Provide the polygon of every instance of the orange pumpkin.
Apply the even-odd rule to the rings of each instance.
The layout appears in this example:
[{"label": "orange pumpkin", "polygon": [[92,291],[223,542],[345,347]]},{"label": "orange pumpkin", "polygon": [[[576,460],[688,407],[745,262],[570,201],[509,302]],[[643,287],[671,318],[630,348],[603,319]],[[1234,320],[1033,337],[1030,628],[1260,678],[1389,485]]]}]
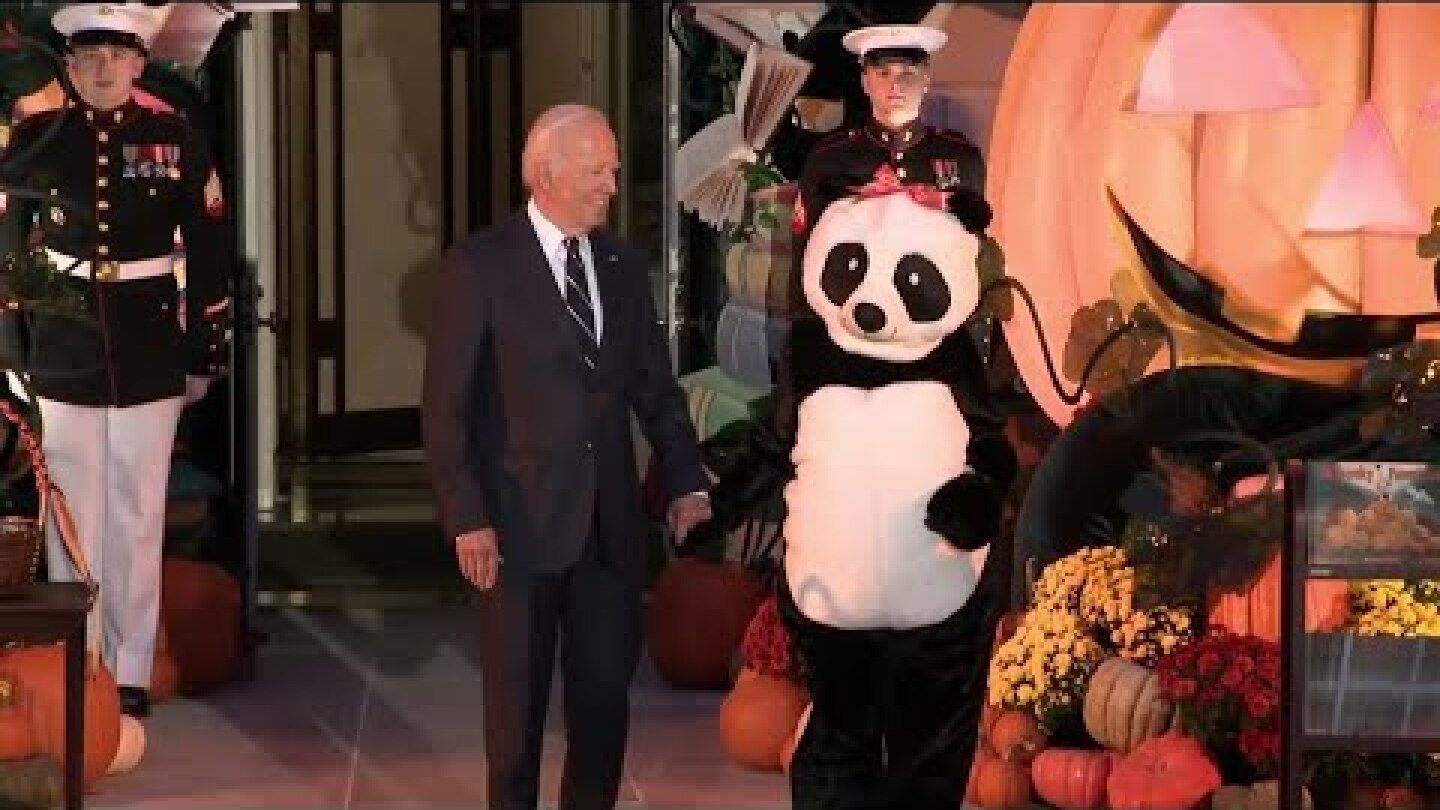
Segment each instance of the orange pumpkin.
[{"label": "orange pumpkin", "polygon": [[1096,810],[1105,806],[1108,775],[1118,757],[1114,752],[1055,748],[1040,752],[1031,764],[1031,774],[1035,792],[1040,798],[1062,810]]},{"label": "orange pumpkin", "polygon": [[988,810],[1004,810],[1029,807],[1032,789],[1029,765],[1005,761],[981,746],[977,748],[972,767],[974,772],[972,802]]},{"label": "orange pumpkin", "polygon": [[[1358,341],[1320,342],[1328,315],[1353,316],[1351,336],[1380,337],[1387,324],[1375,316],[1396,316],[1397,337],[1438,310],[1432,262],[1417,255],[1416,242],[1440,200],[1440,150],[1434,149],[1440,106],[1440,61],[1430,56],[1440,32],[1440,4],[1034,3],[1025,15],[1007,65],[989,140],[986,194],[995,209],[993,232],[1006,254],[1007,272],[1032,291],[1049,345],[1057,352],[1077,311],[1113,297],[1123,313],[1143,303],[1176,333],[1179,365],[1217,364],[1257,368],[1296,380],[1353,384],[1365,352]],[[1056,424],[1067,425],[1075,409],[1054,392],[1033,324],[1024,313],[1005,323],[1007,340],[1027,387]],[[1137,246],[1142,236],[1185,266],[1169,277],[1142,264]],[[1435,336],[1436,325],[1420,323],[1418,337]],[[1151,368],[1164,367],[1163,351]]]},{"label": "orange pumpkin", "polygon": [[1112,810],[1184,810],[1195,807],[1222,784],[1219,771],[1203,745],[1193,738],[1176,732],[1172,732],[1145,741],[1115,764],[1107,781],[1107,797]]},{"label": "orange pumpkin", "polygon": [[0,674],[0,761],[25,758],[36,751],[29,716],[28,701],[15,673]]},{"label": "orange pumpkin", "polygon": [[228,681],[237,673],[243,652],[241,631],[243,600],[239,583],[232,575],[214,563],[166,557],[162,562],[161,618],[166,634],[166,648],[176,667],[177,692],[189,695],[199,694]]},{"label": "orange pumpkin", "polygon": [[648,650],[659,674],[674,687],[700,689],[725,689],[731,685],[731,661],[739,646],[745,630],[766,594],[764,587],[754,573],[737,564],[687,557],[671,561],[657,579],[652,589],[647,615],[647,636]]},{"label": "orange pumpkin", "polygon": [[783,751],[792,738],[809,701],[806,691],[787,680],[758,674],[737,683],[723,701],[719,713],[720,734],[723,747],[732,760],[745,767],[768,772],[783,771]]},{"label": "orange pumpkin", "polygon": [[[1280,603],[1281,571],[1278,551],[1262,570],[1249,589],[1238,593],[1212,589],[1207,596],[1207,624],[1212,628],[1224,627],[1236,634],[1252,634],[1268,641],[1278,642],[1281,628]],[[1349,616],[1348,585],[1347,580],[1331,579],[1310,579],[1306,581],[1304,614],[1306,630],[1310,632],[1333,632],[1343,627]]]},{"label": "orange pumpkin", "polygon": [[1022,764],[1028,763],[1046,747],[1047,738],[1034,716],[1029,712],[1014,710],[1005,710],[998,713],[989,729],[988,740],[991,748],[997,756],[1007,761]]},{"label": "orange pumpkin", "polygon": [[[12,673],[23,694],[22,701],[28,710],[33,740],[32,752],[50,756],[63,765],[65,761],[64,684],[64,645],[22,646],[0,651],[0,672]],[[85,678],[84,737],[84,786],[88,791],[114,760],[120,737],[120,712],[118,691],[114,679],[103,663],[90,657]]]}]

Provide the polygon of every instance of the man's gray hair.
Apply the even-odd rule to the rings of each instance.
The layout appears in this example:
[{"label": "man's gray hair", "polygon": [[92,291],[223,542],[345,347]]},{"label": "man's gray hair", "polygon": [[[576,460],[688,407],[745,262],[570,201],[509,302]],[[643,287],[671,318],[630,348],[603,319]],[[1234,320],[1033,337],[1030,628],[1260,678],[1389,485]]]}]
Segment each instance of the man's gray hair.
[{"label": "man's gray hair", "polygon": [[521,165],[522,180],[527,190],[533,190],[541,168],[547,164],[554,165],[562,154],[564,139],[557,139],[557,135],[567,128],[580,123],[596,122],[608,127],[609,121],[604,112],[594,107],[576,103],[565,103],[550,107],[540,113],[532,123],[527,135],[522,154]]}]

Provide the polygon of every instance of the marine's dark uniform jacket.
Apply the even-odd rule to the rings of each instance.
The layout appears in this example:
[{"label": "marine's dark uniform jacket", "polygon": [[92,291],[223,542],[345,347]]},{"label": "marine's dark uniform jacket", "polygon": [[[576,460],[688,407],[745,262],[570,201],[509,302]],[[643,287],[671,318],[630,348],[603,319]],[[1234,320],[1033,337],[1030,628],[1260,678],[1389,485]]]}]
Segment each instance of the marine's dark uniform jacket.
[{"label": "marine's dark uniform jacket", "polygon": [[921,183],[935,185],[943,190],[966,188],[984,194],[984,166],[980,151],[959,132],[939,129],[916,121],[901,129],[890,130],[872,119],[868,124],[836,133],[818,143],[807,158],[798,181],[799,198],[795,207],[792,227],[802,245],[827,206],[871,181],[880,165],[888,165],[903,183]]},{"label": "marine's dark uniform jacket", "polygon": [[[93,324],[78,323],[73,317],[34,316],[30,323],[28,357],[32,388],[41,397],[86,406],[129,406],[184,394],[186,374],[215,375],[226,365],[229,321],[228,276],[230,267],[227,217],[218,179],[202,136],[178,116],[145,108],[133,101],[111,111],[98,111],[81,103],[33,115],[16,127],[1,166],[30,149],[61,115],[58,131],[8,180],[48,195],[43,201],[8,196],[0,205],[0,256],[36,245],[84,261],[83,277],[65,279],[83,292]],[[177,227],[184,243],[186,284],[183,307],[173,273],[129,279],[128,263],[172,255]],[[65,197],[78,205],[74,211],[45,200]]]}]

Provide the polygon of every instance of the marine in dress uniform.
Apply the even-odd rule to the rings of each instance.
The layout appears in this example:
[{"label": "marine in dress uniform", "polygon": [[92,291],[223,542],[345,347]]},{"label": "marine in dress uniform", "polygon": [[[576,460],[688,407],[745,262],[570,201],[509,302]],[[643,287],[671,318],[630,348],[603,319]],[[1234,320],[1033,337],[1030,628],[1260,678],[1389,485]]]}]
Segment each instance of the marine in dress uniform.
[{"label": "marine in dress uniform", "polygon": [[[809,235],[826,208],[834,201],[851,194],[874,179],[878,169],[888,166],[902,183],[925,183],[946,191],[961,188],[984,192],[984,165],[980,150],[961,133],[929,126],[920,121],[920,108],[929,83],[929,57],[948,42],[946,32],[921,25],[878,25],[856,29],[843,36],[841,45],[856,55],[862,74],[862,85],[871,104],[871,115],[865,125],[837,131],[816,144],[803,163],[791,224],[795,244],[794,265],[789,276],[792,330],[814,327],[816,318],[807,305],[802,285],[801,263]],[[781,436],[790,436],[795,426],[795,401],[790,382],[790,359],[788,343],[777,369],[774,428]]]},{"label": "marine in dress uniform", "polygon": [[[227,218],[218,176],[201,135],[178,116],[141,107],[131,94],[157,21],[156,10],[137,4],[83,4],[57,10],[52,23],[68,40],[67,64],[80,98],[59,109],[34,114],[17,125],[7,150],[23,155],[55,125],[57,129],[20,169],[20,183],[47,196],[39,201],[10,196],[0,213],[0,252],[41,249],[85,299],[91,321],[35,314],[28,334],[29,376],[41,413],[43,447],[52,475],[66,495],[87,560],[100,585],[89,637],[121,687],[122,710],[138,716],[148,712],[148,691],[157,629],[165,504],[173,440],[182,408],[225,369],[229,335]],[[46,539],[51,579],[76,579],[57,535]],[[172,257],[178,227],[186,253],[184,295],[180,295]]]}]

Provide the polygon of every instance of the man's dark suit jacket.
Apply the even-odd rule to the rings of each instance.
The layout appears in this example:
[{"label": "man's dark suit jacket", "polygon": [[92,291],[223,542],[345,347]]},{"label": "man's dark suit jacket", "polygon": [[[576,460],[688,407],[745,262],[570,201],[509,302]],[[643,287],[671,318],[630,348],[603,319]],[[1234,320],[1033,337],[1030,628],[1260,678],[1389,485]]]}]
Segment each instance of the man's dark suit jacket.
[{"label": "man's dark suit jacket", "polygon": [[557,572],[578,559],[593,524],[603,559],[638,580],[646,569],[645,521],[631,427],[631,408],[660,463],[660,470],[671,497],[708,488],[695,432],[674,374],[654,305],[644,257],[613,235],[598,232],[589,235],[604,323],[596,370],[588,370],[581,359],[578,335],[526,211],[522,208],[498,225],[451,248],[437,284],[425,371],[423,414],[426,450],[441,523],[448,539],[484,526],[496,528],[505,567],[537,573]]}]

